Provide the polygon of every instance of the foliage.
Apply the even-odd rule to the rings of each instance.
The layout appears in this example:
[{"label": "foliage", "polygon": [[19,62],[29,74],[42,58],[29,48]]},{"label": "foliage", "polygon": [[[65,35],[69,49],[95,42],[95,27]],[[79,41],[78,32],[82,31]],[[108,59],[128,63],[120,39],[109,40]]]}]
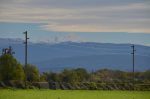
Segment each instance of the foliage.
[{"label": "foliage", "polygon": [[86,81],[88,80],[89,76],[88,72],[84,69],[82,68],[78,68],[74,70],[78,77],[78,80],[79,82]]},{"label": "foliage", "polygon": [[[86,89],[94,90],[98,89],[109,90],[119,89],[124,90],[129,90],[133,89],[133,73],[131,72],[122,71],[118,70],[114,70],[104,69],[98,70],[94,72],[90,72],[86,71],[87,70],[83,68],[71,69],[64,69],[63,71],[59,72],[45,72],[40,74],[38,69],[36,66],[29,64],[23,69],[23,67],[12,55],[6,54],[7,55],[2,55],[0,58],[0,81],[2,81],[2,84],[1,82],[0,87],[3,87],[3,81],[6,86],[9,86],[8,82],[11,80],[14,80],[18,82],[11,82],[12,85],[17,86],[15,85],[20,86],[21,84],[22,88],[24,84],[19,82],[22,80],[24,80],[25,76],[25,72],[26,73],[27,81],[30,81],[26,84],[31,87],[30,88],[34,87],[33,84],[35,82],[40,85],[42,84],[42,87],[44,84],[48,84],[45,86],[49,86],[49,84],[55,84],[53,85],[52,85],[54,89]],[[135,78],[134,80],[135,86],[134,86],[136,90],[150,90],[149,85],[150,87],[150,70],[146,70],[148,71],[140,72],[135,72]],[[42,83],[37,83],[40,81]]]},{"label": "foliage", "polygon": [[0,58],[0,78],[2,81],[11,80],[24,80],[25,77],[22,65],[18,62],[17,61],[12,55],[6,54],[4,56],[3,54]]},{"label": "foliage", "polygon": [[76,68],[78,69],[74,69],[68,70],[70,69],[65,69],[61,72],[57,73],[51,72],[44,72],[42,76],[41,74],[42,77],[46,78],[47,81],[60,82],[69,82],[70,83],[75,82],[79,82],[86,81],[88,79],[89,75],[87,71],[85,69],[81,68]]},{"label": "foliage", "polygon": [[38,70],[36,66],[30,64],[26,64],[28,65],[24,68],[26,74],[27,80],[28,81],[32,82],[35,81],[39,81],[40,77],[39,71]]},{"label": "foliage", "polygon": [[[66,87],[68,89],[87,89],[94,90],[98,89],[109,90],[132,90],[133,88],[133,74],[132,72],[128,72],[117,70],[112,70],[104,69],[89,73],[85,69],[81,68],[76,68],[78,69],[65,69],[61,72],[46,72],[40,75],[44,77],[45,79],[45,81],[52,82],[52,83],[55,82],[55,84],[52,89],[57,89],[57,87],[55,86],[62,86]],[[135,72],[135,77],[134,81],[135,85],[134,88],[137,90],[150,90],[149,88],[150,84],[150,80],[149,75],[150,71],[148,70],[144,72]],[[63,87],[61,88],[64,89]]]},{"label": "foliage", "polygon": [[65,82],[75,82],[79,80],[78,77],[77,72],[76,74],[74,70],[69,70],[65,69],[62,73],[62,80]]},{"label": "foliage", "polygon": [[[133,81],[133,74],[132,72],[128,72],[117,70],[112,70],[104,69],[89,73],[84,69],[82,68],[78,68],[76,69],[65,69],[61,72],[56,73],[52,72],[45,72],[40,76],[44,76],[44,77],[46,81],[61,82],[66,82],[70,83],[75,82],[89,82],[106,83],[132,83]],[[148,70],[144,72],[135,72],[135,83],[150,83],[150,70]]]}]

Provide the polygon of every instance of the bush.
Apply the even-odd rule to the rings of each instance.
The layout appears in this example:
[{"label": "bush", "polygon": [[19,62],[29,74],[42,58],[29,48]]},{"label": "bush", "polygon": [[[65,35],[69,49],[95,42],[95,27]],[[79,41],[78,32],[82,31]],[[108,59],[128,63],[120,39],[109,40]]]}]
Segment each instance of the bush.
[{"label": "bush", "polygon": [[10,80],[8,81],[4,81],[5,86],[7,87],[20,88],[25,88],[25,85],[23,81],[15,80]]},{"label": "bush", "polygon": [[40,89],[49,89],[49,83],[47,82],[35,82],[33,83],[32,84],[32,85]]}]

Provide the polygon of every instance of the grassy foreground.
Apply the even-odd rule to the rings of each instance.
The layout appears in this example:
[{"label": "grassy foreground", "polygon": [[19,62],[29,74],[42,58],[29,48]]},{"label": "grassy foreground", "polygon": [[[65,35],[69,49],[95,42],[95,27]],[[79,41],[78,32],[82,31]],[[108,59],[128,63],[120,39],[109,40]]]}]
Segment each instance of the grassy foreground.
[{"label": "grassy foreground", "polygon": [[82,90],[13,90],[5,89],[1,89],[0,92],[0,99],[150,99],[150,91],[137,91],[133,92],[129,91],[98,91]]}]

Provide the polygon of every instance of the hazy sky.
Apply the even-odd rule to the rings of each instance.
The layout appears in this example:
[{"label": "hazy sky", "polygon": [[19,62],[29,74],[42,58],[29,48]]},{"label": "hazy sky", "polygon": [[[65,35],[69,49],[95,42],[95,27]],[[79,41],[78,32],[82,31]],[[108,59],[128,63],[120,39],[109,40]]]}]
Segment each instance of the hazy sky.
[{"label": "hazy sky", "polygon": [[50,42],[59,41],[84,41],[114,43],[133,43],[146,45],[150,45],[150,0],[0,0],[0,37],[11,38],[23,38],[24,36],[22,33],[23,31],[28,30],[31,41],[37,42],[42,41]]}]

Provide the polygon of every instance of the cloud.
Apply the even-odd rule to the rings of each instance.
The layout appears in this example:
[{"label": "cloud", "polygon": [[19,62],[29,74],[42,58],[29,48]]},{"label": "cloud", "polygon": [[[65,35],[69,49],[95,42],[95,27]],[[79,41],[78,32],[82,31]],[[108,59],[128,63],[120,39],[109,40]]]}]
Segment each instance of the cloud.
[{"label": "cloud", "polygon": [[[106,25],[102,26],[104,25],[99,26],[95,25],[89,25],[91,24],[87,25],[88,24],[84,25],[78,24],[69,25],[53,24],[51,25],[42,25],[41,28],[45,29],[43,30],[51,31],[66,32],[122,32],[137,33],[149,33],[150,29],[148,28],[140,28],[140,26],[135,26],[137,25],[133,26],[135,25],[125,26],[125,25],[121,26],[117,25],[119,26],[114,25],[116,26],[104,26]],[[125,24],[127,25],[129,24]]]},{"label": "cloud", "polygon": [[39,23],[43,24],[40,27],[41,29],[50,31],[69,32],[121,32],[150,33],[150,2],[147,0],[93,0],[10,0],[3,0],[1,1],[0,2],[0,22],[5,22],[26,23]]}]

